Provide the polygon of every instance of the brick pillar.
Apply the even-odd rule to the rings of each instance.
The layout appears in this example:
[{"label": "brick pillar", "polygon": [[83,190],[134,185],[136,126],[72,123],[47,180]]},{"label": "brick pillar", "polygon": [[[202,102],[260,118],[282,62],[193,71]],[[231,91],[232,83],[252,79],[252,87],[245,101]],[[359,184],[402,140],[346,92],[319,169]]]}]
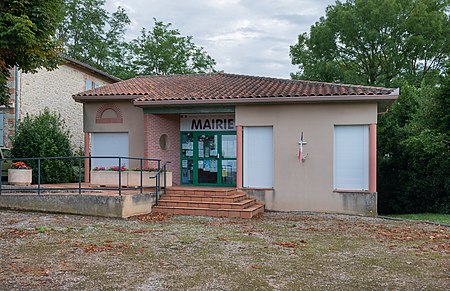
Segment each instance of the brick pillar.
[{"label": "brick pillar", "polygon": [[[180,116],[177,114],[162,114],[158,115],[154,114],[144,114],[144,157],[149,158],[161,159],[163,163],[167,161],[171,162],[168,166],[168,170],[173,173],[173,184],[178,185],[180,182]],[[167,136],[167,148],[161,148],[160,140],[164,134]],[[152,163],[146,166],[156,167],[156,163]]]}]

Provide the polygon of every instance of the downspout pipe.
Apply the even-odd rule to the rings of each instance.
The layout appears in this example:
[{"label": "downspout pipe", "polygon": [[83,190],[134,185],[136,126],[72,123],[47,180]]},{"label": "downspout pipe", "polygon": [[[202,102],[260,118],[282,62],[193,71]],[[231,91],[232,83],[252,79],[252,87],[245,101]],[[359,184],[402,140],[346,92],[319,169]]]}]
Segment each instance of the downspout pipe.
[{"label": "downspout pipe", "polygon": [[19,78],[18,68],[19,67],[15,66],[15,98],[15,132],[16,134],[18,129],[19,113],[19,102],[18,97],[19,85],[18,76]]}]

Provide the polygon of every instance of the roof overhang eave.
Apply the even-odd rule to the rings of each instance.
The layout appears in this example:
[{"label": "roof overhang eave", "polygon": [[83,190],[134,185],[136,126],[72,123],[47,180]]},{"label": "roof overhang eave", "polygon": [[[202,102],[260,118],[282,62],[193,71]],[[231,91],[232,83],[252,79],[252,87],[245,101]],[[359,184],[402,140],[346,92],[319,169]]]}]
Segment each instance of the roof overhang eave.
[{"label": "roof overhang eave", "polygon": [[241,105],[264,104],[302,103],[343,102],[376,102],[389,104],[397,99],[398,95],[390,94],[388,95],[354,95],[332,96],[313,96],[291,97],[263,97],[241,98],[194,100],[196,99],[170,100],[140,101],[136,100],[133,102],[135,106],[145,108],[145,107],[162,106],[174,106],[197,105]]},{"label": "roof overhang eave", "polygon": [[139,97],[142,97],[142,95],[81,95],[83,96],[77,95],[72,95],[73,99],[77,102],[81,103],[92,102],[98,102],[119,101],[128,101],[133,100]]}]

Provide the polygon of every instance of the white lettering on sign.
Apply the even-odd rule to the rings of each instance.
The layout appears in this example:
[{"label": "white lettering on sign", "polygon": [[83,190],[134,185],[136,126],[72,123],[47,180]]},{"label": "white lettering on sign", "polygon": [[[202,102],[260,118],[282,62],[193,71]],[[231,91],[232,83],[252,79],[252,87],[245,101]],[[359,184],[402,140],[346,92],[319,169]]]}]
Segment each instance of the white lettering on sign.
[{"label": "white lettering on sign", "polygon": [[180,130],[183,131],[235,131],[235,122],[234,115],[181,115],[180,124]]}]

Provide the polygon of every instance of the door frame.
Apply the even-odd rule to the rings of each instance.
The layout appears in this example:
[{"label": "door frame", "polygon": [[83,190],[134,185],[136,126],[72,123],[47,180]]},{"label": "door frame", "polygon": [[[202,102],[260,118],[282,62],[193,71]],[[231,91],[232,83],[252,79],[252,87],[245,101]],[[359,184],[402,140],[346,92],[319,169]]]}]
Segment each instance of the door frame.
[{"label": "door frame", "polygon": [[[236,187],[236,184],[226,184],[222,183],[222,160],[233,160],[237,161],[237,158],[223,158],[222,153],[222,135],[236,135],[236,131],[180,131],[180,145],[179,149],[180,153],[180,173],[182,169],[182,160],[193,160],[193,184],[188,184],[182,183],[182,178],[180,175],[180,185],[193,186],[198,186],[221,187]],[[218,135],[218,140],[217,149],[220,156],[217,160],[217,184],[202,183],[198,183],[198,159],[199,161],[198,152],[198,135],[206,135],[208,134],[213,135]],[[182,157],[182,135],[186,133],[193,133],[193,157],[189,159]]]}]

